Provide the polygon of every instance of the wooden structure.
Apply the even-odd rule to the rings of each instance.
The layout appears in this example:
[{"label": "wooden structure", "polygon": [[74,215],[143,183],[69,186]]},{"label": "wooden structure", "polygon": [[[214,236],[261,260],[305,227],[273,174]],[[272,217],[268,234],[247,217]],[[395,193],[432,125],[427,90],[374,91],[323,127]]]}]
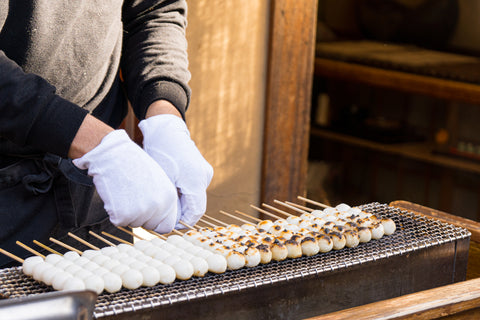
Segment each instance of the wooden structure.
[{"label": "wooden structure", "polygon": [[298,195],[305,195],[310,114],[311,94],[312,89],[316,23],[317,13],[317,1],[273,0],[271,4],[270,37],[269,43],[266,108],[265,113],[264,140],[262,174],[261,202],[271,202],[274,198],[287,199],[293,199]]}]

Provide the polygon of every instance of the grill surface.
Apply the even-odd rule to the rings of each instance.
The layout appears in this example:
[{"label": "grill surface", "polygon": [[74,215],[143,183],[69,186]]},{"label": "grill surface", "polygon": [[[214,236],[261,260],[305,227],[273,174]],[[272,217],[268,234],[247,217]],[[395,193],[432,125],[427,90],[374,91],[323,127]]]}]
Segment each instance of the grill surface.
[{"label": "grill surface", "polygon": [[[176,281],[170,285],[158,285],[154,287],[131,290],[122,289],[122,291],[113,294],[103,293],[98,297],[94,313],[94,317],[98,318],[164,306],[186,301],[240,291],[244,289],[270,285],[298,278],[317,275],[332,271],[346,269],[352,266],[400,255],[465,238],[470,237],[470,231],[435,220],[416,215],[410,212],[389,206],[385,204],[371,203],[359,207],[368,212],[372,212],[380,217],[388,217],[393,219],[398,227],[393,235],[388,236],[362,244],[355,248],[347,248],[310,257],[304,257],[296,259],[289,259],[279,262],[273,262],[253,268],[245,268],[220,274],[214,274],[208,273],[204,278],[195,278],[185,281]],[[22,274],[21,268],[9,268],[0,270],[0,294],[5,297],[12,298],[52,291],[50,287],[38,283]]]}]

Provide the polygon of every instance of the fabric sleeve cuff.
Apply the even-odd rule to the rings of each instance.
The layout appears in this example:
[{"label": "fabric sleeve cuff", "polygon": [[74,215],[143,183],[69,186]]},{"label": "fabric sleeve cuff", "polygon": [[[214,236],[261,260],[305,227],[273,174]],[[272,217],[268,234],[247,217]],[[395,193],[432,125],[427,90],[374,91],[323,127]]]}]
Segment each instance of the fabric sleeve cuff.
[{"label": "fabric sleeve cuff", "polygon": [[27,144],[31,145],[37,148],[66,158],[68,154],[71,144],[88,111],[58,96],[56,96],[51,102],[37,117],[31,128],[27,140]]},{"label": "fabric sleeve cuff", "polygon": [[143,88],[142,92],[138,96],[137,103],[133,107],[135,114],[139,120],[144,120],[148,107],[154,102],[158,100],[166,100],[172,103],[178,110],[185,121],[185,112],[189,102],[189,98],[183,87],[176,83],[167,81],[160,81],[156,82],[152,82]]}]

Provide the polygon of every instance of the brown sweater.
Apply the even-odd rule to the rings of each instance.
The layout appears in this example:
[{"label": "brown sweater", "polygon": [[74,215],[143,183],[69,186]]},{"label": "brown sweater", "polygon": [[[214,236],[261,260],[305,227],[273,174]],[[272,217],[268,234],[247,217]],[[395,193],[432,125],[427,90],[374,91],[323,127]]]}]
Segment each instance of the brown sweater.
[{"label": "brown sweater", "polygon": [[[152,1],[88,0],[69,1],[65,0],[0,0],[0,115],[0,158],[8,155],[50,152],[65,157],[72,141],[85,115],[89,112],[114,127],[120,124],[126,112],[126,93],[138,118],[143,119],[148,106],[155,100],[166,99],[173,103],[184,116],[189,102],[190,90],[188,86],[189,78],[185,33],[187,8],[185,1],[163,0]],[[123,86],[118,79],[120,65],[124,81]]]}]

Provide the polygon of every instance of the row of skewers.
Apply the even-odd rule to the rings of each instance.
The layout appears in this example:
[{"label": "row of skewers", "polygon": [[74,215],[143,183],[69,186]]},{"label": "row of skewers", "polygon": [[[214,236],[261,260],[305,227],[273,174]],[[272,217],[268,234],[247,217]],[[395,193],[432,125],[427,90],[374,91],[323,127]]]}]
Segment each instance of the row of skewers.
[{"label": "row of skewers", "polygon": [[[243,223],[239,225],[226,223],[218,219],[205,215],[199,220],[204,226],[191,226],[184,224],[189,230],[184,232],[176,230],[171,235],[162,235],[146,230],[155,236],[149,240],[142,238],[125,228],[119,227],[123,231],[135,236],[139,240],[130,243],[103,231],[103,236],[90,232],[94,236],[106,244],[104,248],[99,248],[70,233],[69,235],[90,248],[83,252],[53,238],[49,240],[69,250],[62,254],[37,241],[35,243],[51,253],[45,256],[22,243],[16,242],[34,255],[23,260],[1,248],[0,252],[22,263],[22,270],[24,274],[57,290],[91,290],[99,293],[106,292],[113,293],[125,289],[134,289],[144,286],[154,286],[158,284],[170,284],[177,280],[186,280],[192,277],[202,277],[209,272],[218,274],[246,267],[254,267],[262,264],[324,253],[345,248],[352,248],[372,240],[377,240],[396,231],[396,225],[392,219],[381,218],[357,208],[345,204],[329,207],[303,197],[298,198],[304,201],[322,207],[322,209],[314,209],[290,202],[273,201],[299,214],[293,214],[266,204],[262,205],[270,211],[250,205],[256,210],[273,219],[262,220],[239,211],[235,214],[219,211],[224,215]],[[116,244],[102,236],[113,239],[120,243]]]}]

